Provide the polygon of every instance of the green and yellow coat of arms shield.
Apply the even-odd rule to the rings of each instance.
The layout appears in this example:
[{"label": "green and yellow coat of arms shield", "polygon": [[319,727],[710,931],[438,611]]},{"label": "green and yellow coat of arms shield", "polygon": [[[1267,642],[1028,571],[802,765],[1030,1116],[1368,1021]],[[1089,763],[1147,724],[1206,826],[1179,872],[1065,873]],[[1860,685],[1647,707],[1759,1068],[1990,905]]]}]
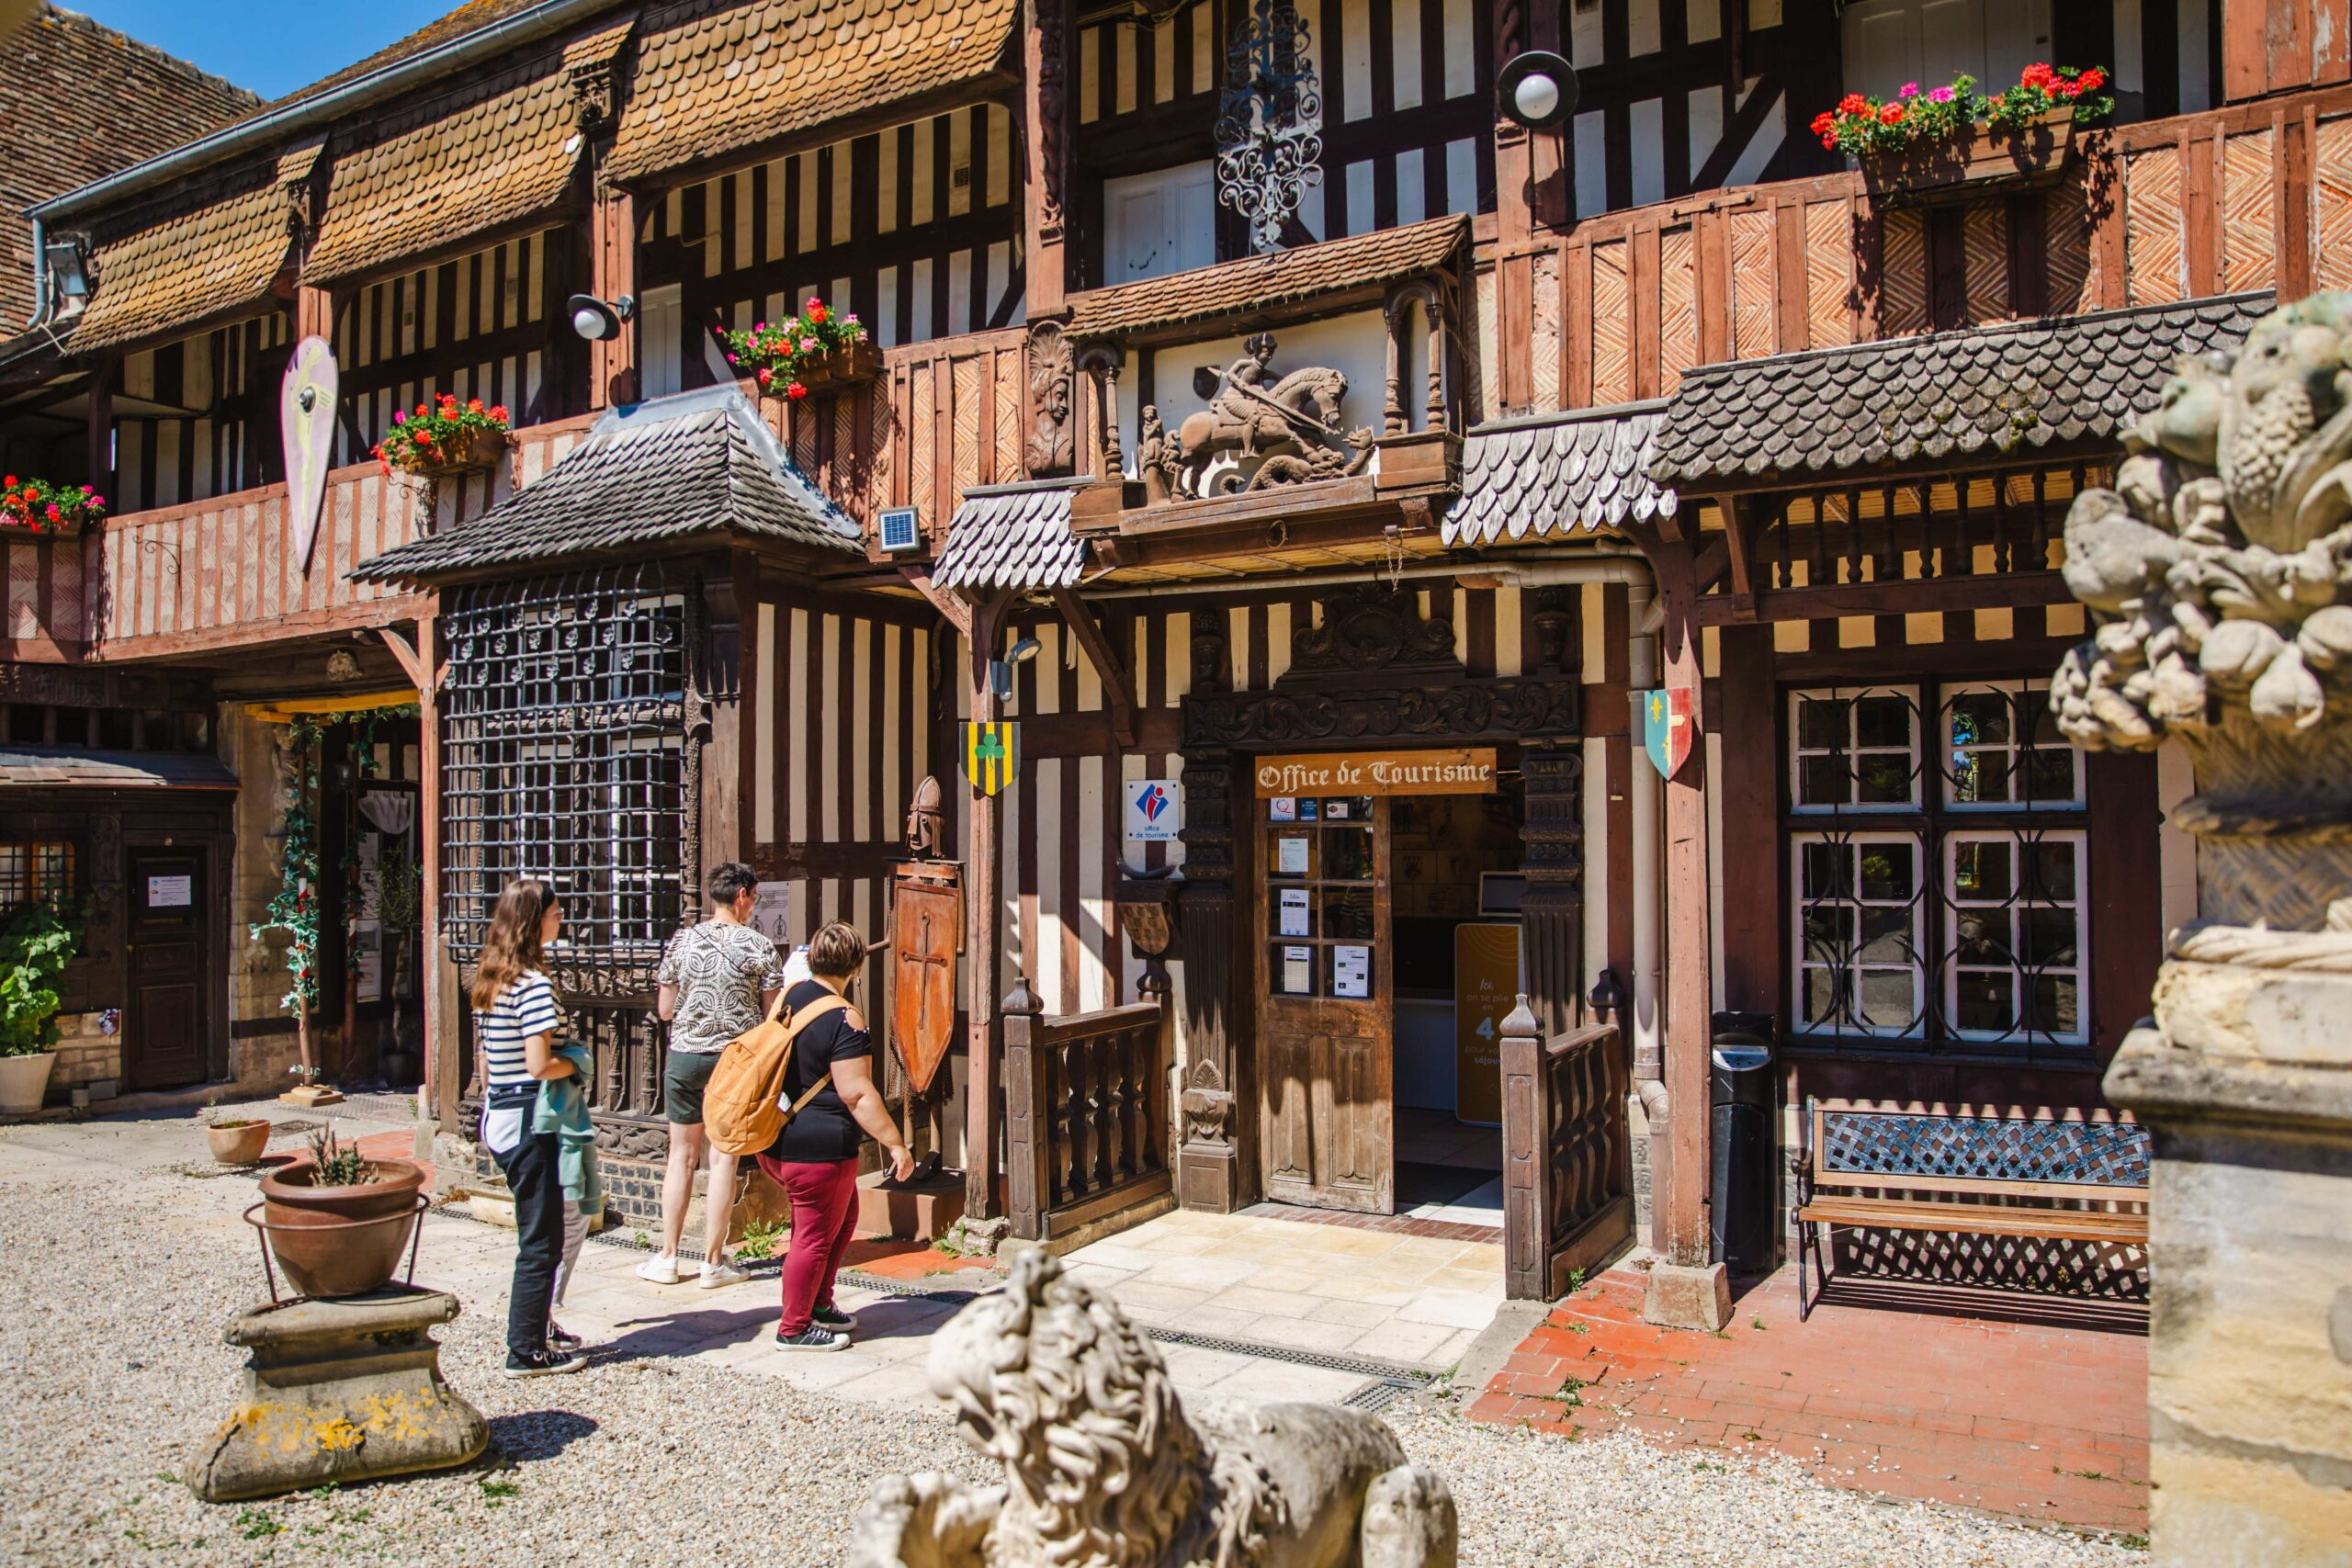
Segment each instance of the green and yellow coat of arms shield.
[{"label": "green and yellow coat of arms shield", "polygon": [[1009,787],[1018,772],[1018,722],[1012,721],[984,723],[967,721],[963,724],[963,774],[982,795],[994,796]]}]

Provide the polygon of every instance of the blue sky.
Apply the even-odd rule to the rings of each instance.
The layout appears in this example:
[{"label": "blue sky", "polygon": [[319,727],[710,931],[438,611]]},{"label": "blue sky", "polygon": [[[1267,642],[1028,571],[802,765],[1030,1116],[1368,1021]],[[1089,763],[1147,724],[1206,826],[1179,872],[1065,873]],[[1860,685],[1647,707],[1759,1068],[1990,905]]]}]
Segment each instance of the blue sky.
[{"label": "blue sky", "polygon": [[456,7],[460,0],[372,0],[364,6],[304,0],[58,0],[62,4],[271,100],[338,71]]}]

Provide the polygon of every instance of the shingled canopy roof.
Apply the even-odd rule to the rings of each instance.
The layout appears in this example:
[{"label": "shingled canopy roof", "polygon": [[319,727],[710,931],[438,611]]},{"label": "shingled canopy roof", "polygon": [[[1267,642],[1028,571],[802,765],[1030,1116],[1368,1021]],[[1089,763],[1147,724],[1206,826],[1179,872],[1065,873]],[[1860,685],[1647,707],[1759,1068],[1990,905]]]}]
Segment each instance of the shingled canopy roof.
[{"label": "shingled canopy roof", "polygon": [[643,552],[644,548],[727,533],[781,541],[823,555],[863,558],[862,530],[793,465],[758,413],[733,386],[707,389],[609,411],[592,427],[586,439],[538,479],[470,523],[396,547],[362,563],[349,574],[356,581],[407,581],[444,580],[568,558]]},{"label": "shingled canopy roof", "polygon": [[993,73],[1005,58],[1018,8],[1014,0],[680,0],[648,9],[639,27],[638,63],[605,173],[616,180],[638,179],[739,152],[843,116],[964,85]]},{"label": "shingled canopy roof", "polygon": [[1590,532],[1674,513],[1679,501],[1674,490],[1656,484],[1646,473],[1665,404],[1650,404],[1511,420],[1473,428],[1464,442],[1463,493],[1444,517],[1441,535],[1448,547],[1467,547],[1575,531]]},{"label": "shingled canopy roof", "polygon": [[1469,231],[1466,217],[1445,215],[1414,224],[1264,254],[1233,262],[1072,295],[1068,333],[1074,339],[1101,339],[1267,310],[1371,289],[1438,271],[1453,264]]},{"label": "shingled canopy roof", "polygon": [[274,282],[288,259],[291,245],[283,185],[307,177],[320,154],[320,144],[312,142],[269,162],[243,168],[221,191],[158,220],[149,217],[118,232],[98,231],[92,265],[96,285],[88,306],[75,321],[74,345],[78,351],[113,345],[167,330],[187,330],[223,313],[248,307],[258,310],[271,301]]},{"label": "shingled canopy roof", "polygon": [[2264,292],[1895,339],[1701,367],[1684,375],[1658,432],[1652,478],[1690,491],[1707,481],[1816,480],[1884,466],[2111,439],[2154,404],[2180,357],[2235,346],[2274,300]]},{"label": "shingled canopy roof", "polygon": [[1085,545],[1070,532],[1070,498],[1075,489],[1089,481],[1080,479],[965,490],[931,576],[936,588],[1025,589],[1069,587],[1079,581],[1085,559]]}]

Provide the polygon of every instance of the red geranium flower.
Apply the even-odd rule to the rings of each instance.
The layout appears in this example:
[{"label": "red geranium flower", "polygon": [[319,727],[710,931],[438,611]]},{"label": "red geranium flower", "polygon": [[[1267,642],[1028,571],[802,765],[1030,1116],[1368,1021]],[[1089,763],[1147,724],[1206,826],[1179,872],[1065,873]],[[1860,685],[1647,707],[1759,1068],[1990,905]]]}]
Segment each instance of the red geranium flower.
[{"label": "red geranium flower", "polygon": [[1899,103],[1890,102],[1881,107],[1878,115],[1879,119],[1883,125],[1893,126],[1900,123],[1904,117],[1903,106]]},{"label": "red geranium flower", "polygon": [[757,379],[759,384],[764,387],[771,384],[773,378],[773,373],[768,367],[762,367],[757,372]]},{"label": "red geranium flower", "polygon": [[808,395],[808,389],[802,382],[796,380],[788,384],[786,390],[787,398],[795,400],[802,399]]},{"label": "red geranium flower", "polygon": [[1866,112],[1869,107],[1867,99],[1860,94],[1849,94],[1839,101],[1838,107],[1839,114],[1859,114]]},{"label": "red geranium flower", "polygon": [[492,418],[501,423],[508,422],[509,416],[508,412],[503,405],[493,405],[489,409],[489,413]]},{"label": "red geranium flower", "polygon": [[821,300],[811,300],[807,309],[807,317],[811,322],[821,324],[828,319],[828,310]]},{"label": "red geranium flower", "polygon": [[469,399],[467,405],[468,412],[477,413],[484,412],[484,405],[479,398]]}]

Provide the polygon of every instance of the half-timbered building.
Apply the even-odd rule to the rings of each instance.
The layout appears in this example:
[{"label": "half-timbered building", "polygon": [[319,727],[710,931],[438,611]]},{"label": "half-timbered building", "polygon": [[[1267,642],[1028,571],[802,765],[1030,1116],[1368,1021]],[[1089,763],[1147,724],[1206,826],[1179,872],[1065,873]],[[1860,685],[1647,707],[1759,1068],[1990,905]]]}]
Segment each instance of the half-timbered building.
[{"label": "half-timbered building", "polygon": [[[1784,1145],[1807,1098],[2108,1121],[2098,1071],[2139,1011],[2167,926],[2196,911],[2194,852],[2163,819],[2187,782],[2177,760],[2082,759],[2050,728],[2046,674],[2086,626],[2063,589],[2064,516],[2185,351],[2227,353],[2267,302],[2345,283],[2352,70],[2342,0],[1034,0],[1028,4],[514,0],[474,7],[243,124],[36,210],[51,232],[82,235],[96,286],[65,341],[89,451],[124,504],[80,540],[11,538],[10,682],[109,681],[184,721],[240,786],[216,875],[267,840],[250,710],[331,704],[328,655],[413,700],[425,931],[430,1105],[462,1137],[470,1061],[457,997],[501,879],[548,872],[582,900],[562,984],[598,1062],[594,1111],[616,1157],[659,1140],[651,963],[716,860],[752,861],[796,935],[836,917],[881,933],[920,780],[945,785],[937,848],[962,867],[956,1045],[941,1118],[969,1214],[1061,1247],[1175,1204],[1499,1232],[1513,1292],[1535,1296],[1636,1244],[1686,1266],[1713,1261],[1707,1124],[1716,1015],[1766,1039]],[[1805,125],[1841,95],[2051,61],[2108,69],[2118,109],[2003,165],[1894,183],[1824,151]],[[799,400],[739,380],[712,331],[776,320],[812,298],[859,315],[879,353]],[[294,547],[273,392],[294,342],[317,335],[339,366],[334,469],[310,559]],[[440,391],[506,404],[518,429],[492,467],[419,482],[361,461],[398,412]],[[1535,130],[1498,112],[1498,81],[1532,51],[1564,56],[1575,110]],[[962,726],[1018,726],[1009,784],[968,782]],[[2018,1260],[1930,1247],[1909,1260],[1974,1279]],[[614,307],[615,333],[584,341],[567,299]]]}]

